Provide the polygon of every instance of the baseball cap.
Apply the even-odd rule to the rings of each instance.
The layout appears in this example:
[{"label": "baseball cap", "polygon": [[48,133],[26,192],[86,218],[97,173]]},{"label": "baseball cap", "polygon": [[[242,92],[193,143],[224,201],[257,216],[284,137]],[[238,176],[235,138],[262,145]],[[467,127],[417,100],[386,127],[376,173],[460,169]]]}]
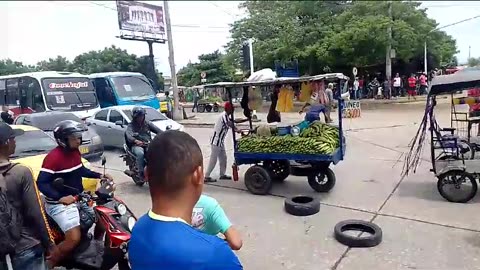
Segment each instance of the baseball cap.
[{"label": "baseball cap", "polygon": [[24,134],[24,131],[20,129],[14,129],[9,125],[3,122],[1,122],[0,125],[0,144],[4,144],[10,139]]}]

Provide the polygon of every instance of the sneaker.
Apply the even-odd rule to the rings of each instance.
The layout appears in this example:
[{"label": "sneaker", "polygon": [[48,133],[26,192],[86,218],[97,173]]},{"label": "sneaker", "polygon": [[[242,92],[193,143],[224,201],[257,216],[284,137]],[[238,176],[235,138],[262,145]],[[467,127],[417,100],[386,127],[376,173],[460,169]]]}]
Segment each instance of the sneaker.
[{"label": "sneaker", "polygon": [[219,179],[222,180],[230,180],[233,178],[230,176],[226,175],[222,175],[222,177],[221,175]]},{"label": "sneaker", "polygon": [[217,180],[210,177],[205,177],[204,180],[205,183],[212,183],[217,181]]}]

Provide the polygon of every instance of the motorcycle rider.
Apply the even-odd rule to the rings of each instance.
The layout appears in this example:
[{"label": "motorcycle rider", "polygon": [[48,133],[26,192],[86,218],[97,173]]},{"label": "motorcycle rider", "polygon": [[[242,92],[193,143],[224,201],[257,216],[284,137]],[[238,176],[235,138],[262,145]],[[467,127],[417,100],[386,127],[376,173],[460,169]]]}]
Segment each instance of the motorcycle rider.
[{"label": "motorcycle rider", "polygon": [[[57,261],[49,263],[53,266],[64,258],[77,246],[81,239],[80,222],[80,215],[76,203],[75,196],[83,191],[82,178],[106,178],[112,181],[112,177],[107,174],[103,175],[93,171],[85,167],[82,162],[79,147],[82,141],[82,135],[83,129],[79,123],[71,120],[65,120],[58,123],[54,129],[54,137],[57,142],[58,146],[49,152],[44,159],[37,181],[38,187],[41,192],[45,197],[45,209],[47,213],[56,223],[65,234],[65,240],[58,245],[63,257]],[[56,178],[60,178],[64,179],[65,188],[59,190],[52,184]],[[93,209],[85,204],[80,206],[82,211],[94,217]],[[103,229],[99,226],[95,226],[95,238],[100,240],[103,236]]]},{"label": "motorcycle rider", "polygon": [[135,156],[138,170],[142,179],[144,178],[145,157],[145,148],[147,144],[151,141],[151,132],[157,134],[163,132],[150,121],[145,121],[146,110],[142,107],[134,107],[132,111],[132,120],[129,124],[125,133],[125,139],[127,146],[132,152]]}]

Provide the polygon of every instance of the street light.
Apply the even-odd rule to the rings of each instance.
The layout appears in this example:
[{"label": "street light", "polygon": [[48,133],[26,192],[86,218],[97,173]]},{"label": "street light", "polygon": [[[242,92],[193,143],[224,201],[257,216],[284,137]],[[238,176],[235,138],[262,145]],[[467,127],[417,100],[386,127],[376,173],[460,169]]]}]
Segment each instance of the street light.
[{"label": "street light", "polygon": [[433,29],[427,33],[427,36],[425,37],[424,50],[424,71],[426,75],[427,73],[427,39],[429,34],[435,31],[448,27],[458,24],[468,21],[478,18],[480,18],[480,15],[479,15],[466,19],[450,24],[440,27]]}]

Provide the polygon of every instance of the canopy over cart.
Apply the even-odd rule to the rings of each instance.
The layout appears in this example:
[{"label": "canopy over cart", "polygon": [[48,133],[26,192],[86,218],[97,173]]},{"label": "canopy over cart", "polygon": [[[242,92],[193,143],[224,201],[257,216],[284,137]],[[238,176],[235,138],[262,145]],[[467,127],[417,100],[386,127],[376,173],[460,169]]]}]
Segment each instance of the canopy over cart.
[{"label": "canopy over cart", "polygon": [[[239,141],[233,129],[234,156],[235,162],[233,168],[234,179],[238,181],[238,166],[243,165],[253,165],[246,172],[244,178],[247,189],[254,194],[267,194],[270,190],[274,181],[284,181],[289,175],[306,176],[311,187],[318,192],[326,192],[332,189],[336,181],[334,172],[329,167],[331,163],[336,164],[344,159],[346,143],[343,135],[342,114],[343,101],[340,94],[343,85],[348,81],[348,77],[340,73],[327,74],[294,78],[278,78],[258,81],[232,82],[223,82],[205,85],[205,88],[225,88],[228,99],[232,103],[232,89],[243,88],[243,95],[241,104],[244,111],[244,115],[249,119],[249,127],[248,134],[242,135],[250,135],[253,131],[252,121],[248,101],[249,91],[252,91],[252,86],[269,86],[289,84],[299,84],[305,82],[325,81],[326,82],[341,82],[336,84],[336,90],[334,96],[339,105],[338,110],[338,126],[334,127],[325,124],[317,123],[320,129],[324,126],[324,131],[318,131],[334,135],[337,145],[331,152],[320,154],[319,153],[313,154],[315,149],[306,149],[309,154],[303,153],[288,153],[280,151],[250,152],[239,151]],[[307,128],[308,124],[304,120],[302,128]],[[230,120],[235,123],[235,118],[233,113]]]},{"label": "canopy over cart", "polygon": [[[408,175],[410,171],[415,171],[422,158],[422,151],[428,129],[430,133],[430,157],[432,164],[432,171],[438,179],[437,186],[439,193],[447,200],[453,202],[467,202],[473,198],[477,191],[477,183],[480,173],[480,159],[475,159],[475,150],[478,146],[472,141],[471,132],[472,125],[480,123],[480,119],[474,115],[472,110],[468,113],[459,113],[455,107],[460,104],[474,105],[480,101],[480,97],[472,94],[472,90],[480,87],[480,70],[469,70],[465,69],[450,75],[437,76],[432,81],[422,122],[415,136],[412,140],[410,150],[406,157],[402,174],[404,176]],[[446,128],[441,128],[435,117],[434,109],[436,105],[436,96],[443,94],[451,94],[451,126]],[[471,96],[458,95],[464,90],[469,90]]]}]

